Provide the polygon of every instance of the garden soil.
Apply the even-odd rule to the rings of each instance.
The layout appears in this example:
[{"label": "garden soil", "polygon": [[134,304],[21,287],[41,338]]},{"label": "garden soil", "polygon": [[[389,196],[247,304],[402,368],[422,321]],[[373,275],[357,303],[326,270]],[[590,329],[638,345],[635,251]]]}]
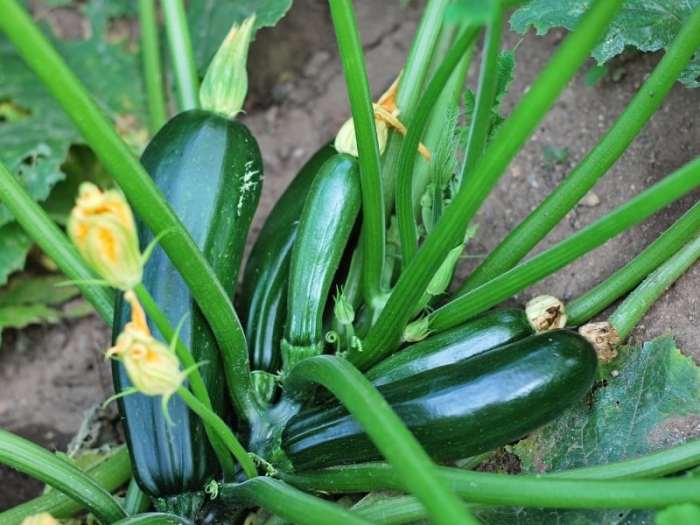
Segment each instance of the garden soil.
[{"label": "garden soil", "polygon": [[[347,98],[326,3],[321,0],[296,0],[288,16],[275,28],[260,31],[251,51],[251,91],[244,119],[260,142],[265,166],[265,185],[252,236],[258,233],[265,216],[303,162],[338,129],[348,115]],[[52,449],[63,450],[82,424],[86,413],[112,393],[109,369],[100,354],[109,344],[109,330],[96,316],[48,327],[37,327],[5,335],[0,358],[0,427],[22,435]],[[586,84],[583,72],[576,77],[508,170],[478,216],[479,232],[469,247],[469,256],[459,273],[463,275],[554,188],[588,152],[623,109],[660,57],[632,54],[615,61],[608,76],[593,87]],[[539,247],[539,251],[572,234],[700,153],[700,91],[676,86],[662,108],[624,156]],[[699,196],[695,193],[515,298],[520,303],[537,294],[550,293],[566,300],[578,296],[625,263],[671,224]],[[368,71],[374,94],[378,95],[389,85],[404,62],[420,11],[416,4],[400,7],[398,2],[355,1],[365,47]],[[637,342],[663,334],[674,334],[681,350],[700,362],[700,340],[697,326],[700,266],[690,270],[654,307],[632,336]],[[560,32],[542,39],[509,34],[508,46],[517,46],[517,73],[504,108],[511,109],[564,36]],[[0,510],[37,494],[42,486],[12,472],[0,469]],[[91,434],[110,431],[117,418],[107,415]],[[700,434],[700,428],[688,428],[688,435]]]}]

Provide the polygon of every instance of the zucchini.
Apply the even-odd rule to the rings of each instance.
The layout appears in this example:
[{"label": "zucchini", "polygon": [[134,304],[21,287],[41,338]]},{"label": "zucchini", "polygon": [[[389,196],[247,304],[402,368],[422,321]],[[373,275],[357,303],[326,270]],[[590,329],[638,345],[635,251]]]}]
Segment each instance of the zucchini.
[{"label": "zucchini", "polygon": [[315,153],[302,167],[297,175],[279,199],[271,211],[252,249],[245,268],[240,294],[238,298],[238,310],[245,327],[252,369],[275,373],[281,365],[279,347],[283,334],[286,311],[286,298],[288,283],[289,266],[293,244],[296,237],[297,227],[307,193],[317,173],[326,160],[336,153],[332,145],[326,145]]},{"label": "zucchini", "polygon": [[[439,461],[460,459],[482,453],[516,440],[554,418],[583,397],[593,385],[597,364],[595,351],[587,341],[573,332],[559,330],[531,336],[509,344],[500,346],[450,365],[431,370],[379,387],[381,393],[433,458]],[[300,471],[381,459],[379,453],[352,416],[336,403],[304,410],[290,419],[282,434],[282,446],[284,453],[295,469]]]},{"label": "zucchini", "polygon": [[[193,110],[175,116],[157,133],[143,153],[142,163],[206,257],[227,292],[233,296],[247,233],[260,196],[262,168],[261,156],[255,139],[244,125],[207,111]],[[212,476],[218,473],[218,465],[198,417],[192,416],[184,403],[176,396],[171,399],[168,410],[175,424],[169,427],[162,413],[159,399],[138,394],[120,398],[119,405],[135,475],[142,489],[156,498],[199,489]],[[191,350],[196,361],[209,363],[200,369],[215,411],[222,416],[226,412],[225,383],[221,360],[214,336],[191,296],[187,286],[162,249],[157,246],[145,266],[143,283],[173,325],[185,319],[179,336]],[[121,362],[113,362],[114,389],[119,392],[129,387],[130,383]],[[130,316],[128,305],[118,300],[115,313],[114,338],[120,332]],[[154,238],[142,222],[138,226],[142,248]],[[156,328],[151,326],[153,333],[159,338]]]},{"label": "zucchini", "polygon": [[332,282],[339,265],[357,218],[361,202],[360,178],[356,159],[346,154],[335,154],[323,164],[312,184],[304,204],[291,257],[287,298],[287,313],[284,338],[282,344],[282,354],[285,370],[289,370],[298,360],[323,352],[323,316]]},{"label": "zucchini", "polygon": [[365,375],[377,386],[394,382],[421,372],[456,363],[499,345],[511,342],[533,334],[532,329],[524,312],[516,308],[490,311],[456,328],[437,334],[417,343],[410,345],[394,354],[367,371]]}]

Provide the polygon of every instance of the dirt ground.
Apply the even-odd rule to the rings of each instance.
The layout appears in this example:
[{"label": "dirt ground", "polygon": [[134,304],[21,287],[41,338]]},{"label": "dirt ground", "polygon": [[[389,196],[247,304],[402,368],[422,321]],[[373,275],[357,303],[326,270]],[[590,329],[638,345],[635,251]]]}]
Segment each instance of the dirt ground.
[{"label": "dirt ground", "polygon": [[[277,28],[260,31],[252,50],[250,107],[244,119],[259,140],[265,164],[265,186],[254,228],[256,235],[267,212],[306,158],[335,133],[348,114],[346,94],[326,5],[322,0],[296,0],[290,13]],[[0,358],[0,428],[16,432],[53,449],[63,449],[79,427],[85,412],[112,393],[107,365],[99,355],[108,343],[108,330],[96,316],[51,327],[38,327],[5,336]],[[592,88],[585,84],[583,73],[574,80],[510,168],[479,215],[480,231],[471,248],[471,254],[485,254],[516,224],[580,161],[621,111],[659,58],[635,55],[614,64],[615,80],[607,79]],[[700,153],[700,90],[690,91],[677,85],[662,108],[633,145],[588,197],[538,249],[544,248],[583,227]],[[517,297],[521,301],[544,291],[568,300],[590,288],[646,246],[693,202],[694,194]],[[355,1],[365,47],[369,74],[375,94],[382,93],[402,66],[420,11],[415,2],[401,9],[398,2]],[[696,293],[700,284],[700,266],[690,270],[653,309],[633,335],[638,341],[668,333],[675,335],[682,350],[700,362],[700,348],[695,325],[698,309]],[[539,71],[562,36],[557,34],[541,39],[509,34],[508,45],[517,44],[517,74],[505,107],[511,108]],[[36,494],[40,486],[16,474],[0,469],[0,510]],[[545,160],[546,147],[569,148],[568,159],[553,166]]]}]

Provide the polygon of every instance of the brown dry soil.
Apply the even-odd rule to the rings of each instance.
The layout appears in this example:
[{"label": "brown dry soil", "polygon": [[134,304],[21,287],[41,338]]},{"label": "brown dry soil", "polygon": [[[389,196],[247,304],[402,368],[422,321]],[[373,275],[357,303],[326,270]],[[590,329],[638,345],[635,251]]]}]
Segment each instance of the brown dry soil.
[{"label": "brown dry soil", "polygon": [[[306,158],[333,135],[348,114],[346,94],[326,4],[320,0],[298,0],[278,28],[260,31],[251,53],[251,90],[246,121],[260,142],[265,164],[265,186],[253,233],[255,237],[267,212]],[[99,355],[110,339],[104,323],[93,317],[56,326],[31,328],[20,333],[8,333],[0,353],[0,428],[16,432],[52,449],[62,449],[78,429],[86,411],[111,394],[108,367]],[[471,255],[485,254],[516,224],[580,161],[621,111],[653,67],[659,57],[633,55],[614,63],[614,80],[607,78],[593,88],[585,84],[583,73],[573,81],[512,165],[479,215],[479,233],[471,248]],[[700,92],[676,86],[663,107],[615,167],[538,249],[546,247],[583,227],[700,153]],[[544,291],[568,300],[590,288],[651,242],[698,197],[694,194],[517,297],[518,302]],[[369,75],[375,95],[388,86],[403,64],[420,11],[415,4],[400,9],[397,2],[356,1],[357,12],[365,46]],[[675,334],[681,348],[700,362],[696,322],[700,267],[690,270],[654,307],[633,336],[640,341],[666,333]],[[505,106],[510,109],[541,68],[562,36],[555,34],[543,39],[526,36],[517,49],[517,77]],[[40,485],[6,470],[0,470],[0,510],[36,494]],[[543,156],[546,147],[569,148],[569,157],[562,163],[551,165]],[[508,36],[511,47],[520,41],[519,35]]]}]

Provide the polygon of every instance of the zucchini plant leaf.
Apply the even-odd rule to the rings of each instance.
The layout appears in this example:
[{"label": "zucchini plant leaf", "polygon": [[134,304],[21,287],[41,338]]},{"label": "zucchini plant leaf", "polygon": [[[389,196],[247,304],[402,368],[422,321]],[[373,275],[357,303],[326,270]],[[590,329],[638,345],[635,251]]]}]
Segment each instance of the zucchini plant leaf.
[{"label": "zucchini plant leaf", "polygon": [[[613,21],[607,33],[592,54],[600,65],[621,53],[626,47],[632,47],[644,52],[654,52],[668,47],[693,9],[700,5],[700,0],[626,0],[620,12]],[[514,12],[510,20],[511,26],[516,32],[525,33],[530,26],[534,27],[538,35],[544,35],[552,28],[563,27],[569,30],[575,28],[580,18],[590,6],[593,0],[531,0]],[[681,77],[681,81],[688,87],[700,87],[698,80],[700,73],[700,53],[696,53],[690,64]]]},{"label": "zucchini plant leaf", "polygon": [[[700,370],[690,358],[681,354],[671,337],[662,337],[637,347],[625,347],[618,358],[606,372],[605,378],[588,398],[556,420],[515,445],[511,450],[520,458],[523,472],[537,473],[604,464],[632,458],[677,445],[700,434]],[[527,509],[501,509],[497,511],[485,511],[485,522],[490,524],[541,523],[605,524],[633,524],[652,523],[651,513],[644,511],[566,511]]]},{"label": "zucchini plant leaf", "polygon": [[66,280],[66,276],[54,274],[38,276],[26,274],[20,274],[13,278],[7,286],[0,290],[0,338],[4,328],[11,328],[20,329],[33,324],[44,323],[56,323],[62,319],[79,317],[88,314],[91,310],[80,305],[69,308],[60,307],[66,302],[77,297],[80,293],[76,286],[56,286]]},{"label": "zucchini plant leaf", "polygon": [[190,3],[188,14],[192,43],[194,48],[196,64],[201,74],[203,74],[209,62],[233,23],[241,22],[247,17],[254,13],[256,14],[256,29],[273,26],[283,17],[291,6],[293,0],[200,0]]},{"label": "zucchini plant leaf", "polygon": [[[55,185],[65,178],[64,162],[72,145],[83,142],[80,135],[52,97],[4,37],[0,38],[0,160],[15,174],[35,201],[43,202],[49,197]],[[115,126],[138,153],[147,140],[143,91],[141,81],[138,49],[129,39],[124,28],[132,9],[130,1],[90,0],[80,4],[80,14],[84,23],[84,38],[67,40],[61,37],[48,25],[44,25],[43,30],[78,77],[84,82],[99,104],[115,122]],[[24,235],[19,233],[16,225],[9,226],[13,219],[9,211],[0,204],[0,285],[5,283],[8,274],[22,267],[30,244]]]}]

